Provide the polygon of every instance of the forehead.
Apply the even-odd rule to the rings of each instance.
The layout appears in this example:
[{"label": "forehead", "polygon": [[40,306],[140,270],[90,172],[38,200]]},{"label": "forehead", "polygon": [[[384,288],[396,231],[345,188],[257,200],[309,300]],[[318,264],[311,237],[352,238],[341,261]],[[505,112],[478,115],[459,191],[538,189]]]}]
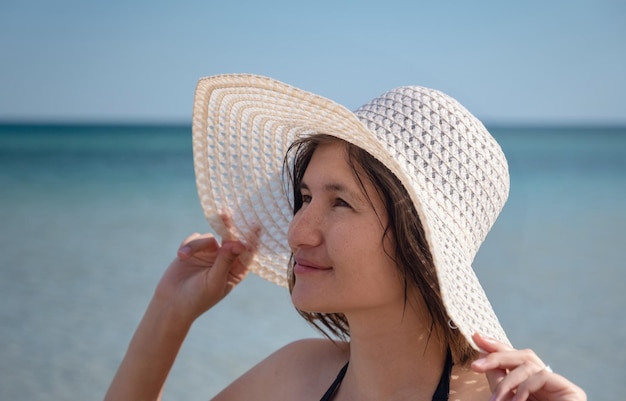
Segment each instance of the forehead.
[{"label": "forehead", "polygon": [[354,170],[350,162],[346,143],[339,142],[322,143],[318,144],[313,151],[311,157],[305,170],[303,180],[306,181],[320,175],[345,179],[348,178],[356,178]]},{"label": "forehead", "polygon": [[351,192],[353,196],[368,199],[368,204],[372,201],[377,203],[381,202],[378,192],[365,170],[359,163],[359,161],[349,157],[348,144],[342,141],[324,143],[318,144],[305,171],[301,185],[307,187],[317,184],[323,185],[325,189],[338,191]]}]

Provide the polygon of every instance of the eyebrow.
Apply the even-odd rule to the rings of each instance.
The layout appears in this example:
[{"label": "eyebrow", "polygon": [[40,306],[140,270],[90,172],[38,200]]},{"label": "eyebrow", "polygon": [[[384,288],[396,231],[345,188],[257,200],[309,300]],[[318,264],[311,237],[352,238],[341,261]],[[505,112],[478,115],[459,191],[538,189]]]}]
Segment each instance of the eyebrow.
[{"label": "eyebrow", "polygon": [[[360,192],[356,192],[347,188],[345,185],[337,183],[328,183],[323,185],[323,190],[327,192],[335,192],[344,193],[348,195],[351,199],[360,202],[364,202],[364,195]],[[311,190],[305,182],[300,182],[300,190],[304,189],[307,190]]]}]

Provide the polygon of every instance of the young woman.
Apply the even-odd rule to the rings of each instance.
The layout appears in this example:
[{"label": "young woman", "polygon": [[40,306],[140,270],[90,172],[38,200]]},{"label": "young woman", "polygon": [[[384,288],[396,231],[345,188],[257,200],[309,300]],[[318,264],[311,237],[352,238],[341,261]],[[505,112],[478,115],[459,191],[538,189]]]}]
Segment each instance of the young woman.
[{"label": "young woman", "polygon": [[217,395],[214,400],[507,400],[586,401],[584,391],[550,369],[532,350],[517,351],[510,345],[470,265],[508,196],[508,172],[503,152],[481,123],[458,103],[443,93],[419,87],[402,87],[386,93],[352,113],[333,102],[267,78],[249,75],[223,75],[200,80],[194,105],[194,159],[201,202],[212,227],[221,237],[221,244],[214,236],[195,234],[186,239],[159,284],[107,394],[107,400],[157,400],[172,364],[193,321],[221,300],[251,271],[290,289],[293,303],[303,317],[329,335],[327,339],[302,340],[288,345],[266,358]]}]

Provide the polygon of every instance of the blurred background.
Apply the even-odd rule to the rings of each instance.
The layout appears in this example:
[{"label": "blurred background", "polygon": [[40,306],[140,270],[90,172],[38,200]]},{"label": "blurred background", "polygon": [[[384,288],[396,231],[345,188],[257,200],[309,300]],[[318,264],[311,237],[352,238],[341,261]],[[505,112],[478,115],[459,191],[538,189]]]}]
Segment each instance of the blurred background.
[{"label": "blurred background", "polygon": [[[159,278],[183,238],[191,232],[209,230],[198,201],[192,163],[190,121],[194,87],[201,76],[242,71],[267,75],[330,98],[352,109],[394,86],[414,84],[437,88],[453,96],[479,117],[501,144],[509,160],[512,185],[510,200],[473,264],[513,344],[535,349],[552,367],[586,389],[591,400],[613,399],[626,391],[626,333],[623,250],[626,245],[626,77],[626,3],[619,1],[483,2],[319,1],[145,2],[25,1],[0,3],[0,399],[49,400],[101,400]],[[194,326],[167,384],[164,399],[206,400],[273,350],[290,341],[317,335],[292,309],[287,291],[252,276]]]}]

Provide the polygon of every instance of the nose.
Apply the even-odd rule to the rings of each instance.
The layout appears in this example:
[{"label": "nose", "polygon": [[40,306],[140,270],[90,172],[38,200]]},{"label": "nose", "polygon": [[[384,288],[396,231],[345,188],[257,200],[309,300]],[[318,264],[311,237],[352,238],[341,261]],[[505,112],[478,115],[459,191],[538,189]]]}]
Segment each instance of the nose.
[{"label": "nose", "polygon": [[322,229],[323,217],[319,210],[316,210],[315,204],[313,203],[303,205],[301,209],[295,214],[289,225],[288,234],[288,244],[292,250],[308,247],[314,247],[320,245],[323,241]]}]

